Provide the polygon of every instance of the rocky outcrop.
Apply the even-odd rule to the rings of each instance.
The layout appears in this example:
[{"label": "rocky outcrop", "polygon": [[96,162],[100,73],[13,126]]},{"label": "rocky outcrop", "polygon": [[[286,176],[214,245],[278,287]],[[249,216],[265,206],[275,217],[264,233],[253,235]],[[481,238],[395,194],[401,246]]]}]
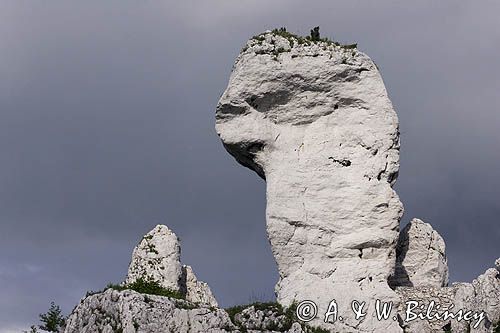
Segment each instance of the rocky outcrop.
[{"label": "rocky outcrop", "polygon": [[[500,330],[500,266],[497,259],[496,268],[490,268],[471,283],[455,283],[448,287],[399,287],[395,289],[402,299],[399,310],[400,317],[404,320],[407,307],[407,302],[411,301],[419,303],[425,309],[414,309],[415,313],[425,313],[431,302],[435,302],[434,309],[429,313],[434,314],[443,314],[447,311],[453,313],[456,317],[427,320],[416,319],[409,322],[404,322],[403,326],[406,333],[427,333],[447,331],[454,332],[476,332],[487,333],[496,332],[495,328]],[[463,316],[459,317],[460,310],[464,311]],[[471,315],[464,316],[468,311]]]},{"label": "rocky outcrop", "polygon": [[[343,47],[327,42],[307,42],[284,33],[267,32],[252,39],[237,59],[227,87],[218,104],[216,114],[216,129],[226,149],[241,164],[250,168],[267,181],[267,230],[280,275],[276,290],[278,301],[287,306],[295,300],[314,300],[319,306],[320,312],[324,312],[332,298],[336,298],[343,313],[352,314],[349,303],[354,299],[368,302],[376,298],[397,302],[397,297],[387,284],[388,277],[394,270],[399,221],[404,209],[392,186],[396,182],[399,166],[399,140],[398,121],[378,70],[369,57],[352,47]],[[361,322],[347,315],[344,321],[335,324],[338,331],[400,331],[396,322],[380,322],[370,317]]]},{"label": "rocky outcrop", "polygon": [[293,311],[290,309],[284,310],[278,303],[256,303],[243,309],[234,315],[233,321],[237,325],[241,332],[258,333],[268,332],[305,333],[317,333],[324,332],[310,326],[298,322],[294,322]]},{"label": "rocky outcrop", "polygon": [[[453,304],[456,290],[450,287],[446,288],[436,287],[398,287],[396,290],[401,299],[400,308],[399,306],[398,313],[405,333],[420,333],[443,332],[446,327],[450,325],[450,320],[437,320],[431,321],[416,319],[405,323],[406,316],[407,302],[412,301],[418,302],[421,305],[427,306],[433,300],[436,304],[440,304],[444,309],[450,308]],[[420,311],[423,309],[417,309]]]},{"label": "rocky outcrop", "polygon": [[[284,309],[279,303],[256,303],[250,306],[233,308],[228,311],[212,306],[206,284],[197,280],[189,266],[183,266],[183,271],[188,282],[179,284],[187,286],[196,285],[186,289],[192,292],[201,291],[195,296],[191,296],[187,293],[177,293],[173,296],[163,296],[140,293],[132,290],[122,290],[125,286],[117,286],[83,298],[67,319],[65,333],[117,332],[132,333],[155,333],[159,332],[172,333],[217,333],[222,332],[247,333],[305,333],[324,332],[296,320],[295,308]],[[497,259],[495,268],[489,269],[471,283],[457,283],[449,287],[397,287],[396,291],[401,301],[397,310],[398,322],[406,333],[426,333],[447,331],[493,333],[500,326],[500,259]],[[461,309],[475,313],[475,317],[470,320],[442,319],[438,320],[416,320],[406,321],[407,301],[417,302],[425,308],[433,301],[440,306],[430,313],[449,311],[456,313]],[[358,328],[352,328],[339,332],[363,332]],[[423,309],[414,311],[423,313],[427,310]],[[389,328],[386,332],[396,332]],[[338,332],[335,328],[329,332]],[[483,317],[477,316],[483,313]]]},{"label": "rocky outcrop", "polygon": [[141,294],[130,290],[120,291],[109,289],[104,292],[90,296],[82,300],[69,317],[64,333],[93,333],[97,332],[108,333],[113,333],[117,332],[130,333],[142,332],[146,333],[203,333],[238,332],[236,328],[231,322],[229,316],[224,310],[205,306],[196,306],[191,302],[159,296]]},{"label": "rocky outcrop", "polygon": [[[485,311],[485,319],[482,324],[477,329],[472,326],[471,332],[491,332],[495,329],[500,332],[500,258],[495,261],[496,267],[488,269],[485,273],[481,275],[470,283],[458,283],[452,285],[456,290],[454,301],[455,308],[459,308],[468,309],[477,312]],[[462,330],[467,327],[467,323],[452,322],[451,325],[454,332]]]},{"label": "rocky outcrop", "polygon": [[[128,333],[212,333],[227,332],[272,333],[277,331],[287,333],[312,333],[310,327],[295,322],[292,311],[285,315],[282,307],[278,304],[269,303],[264,306],[251,305],[247,308],[239,307],[233,313],[235,325],[225,310],[219,308],[216,300],[207,284],[198,280],[190,266],[180,264],[180,245],[177,236],[165,225],[158,225],[146,234],[134,250],[127,278],[123,284],[109,287],[104,291],[88,295],[80,301],[67,319],[64,333],[113,333],[117,332]],[[138,279],[144,280],[143,284],[153,282],[155,287],[139,292],[131,290]],[[159,285],[164,290],[157,290]],[[153,294],[163,292],[164,294]]]},{"label": "rocky outcrop", "polygon": [[181,284],[181,288],[186,296],[186,300],[196,303],[205,304],[209,305],[217,308],[218,304],[212,292],[207,283],[198,280],[190,266],[183,265],[182,269]]},{"label": "rocky outcrop", "polygon": [[180,260],[180,247],[178,237],[167,227],[163,225],[158,225],[145,235],[137,246],[134,248],[125,283],[130,284],[140,278],[147,277],[159,282],[162,287],[172,290],[179,291],[181,288],[180,283],[180,279],[182,272],[182,268]]},{"label": "rocky outcrop", "polygon": [[445,244],[443,238],[433,229],[431,225],[418,219],[413,219],[400,233],[396,251],[397,255],[395,275],[391,277],[390,282],[392,286],[434,287],[442,287],[448,285],[448,269],[445,251]]},{"label": "rocky outcrop", "polygon": [[119,291],[109,289],[104,292],[89,296],[82,300],[69,316],[64,333],[114,333],[118,332],[129,333],[223,333],[231,332],[236,333],[313,333],[318,331],[297,322],[291,322],[289,318],[275,310],[257,310],[254,305],[246,308],[235,314],[236,325],[232,323],[228,314],[225,310],[207,306],[201,306],[188,301],[159,296],[141,294],[131,290]]},{"label": "rocky outcrop", "polygon": [[248,330],[261,331],[270,330],[274,330],[278,331],[283,329],[286,324],[286,316],[280,311],[269,306],[267,309],[259,309],[254,305],[243,310],[239,313],[235,315],[235,322],[242,327],[246,328]]},{"label": "rocky outcrop", "polygon": [[125,284],[130,284],[140,278],[144,278],[156,281],[164,288],[174,291],[179,291],[184,294],[187,300],[196,303],[201,303],[216,307],[219,306],[208,285],[204,282],[198,281],[191,267],[187,266],[181,264],[180,257],[181,251],[178,237],[166,225],[157,225],[154,229],[147,233],[133,251],[132,257],[127,276],[125,280]]}]

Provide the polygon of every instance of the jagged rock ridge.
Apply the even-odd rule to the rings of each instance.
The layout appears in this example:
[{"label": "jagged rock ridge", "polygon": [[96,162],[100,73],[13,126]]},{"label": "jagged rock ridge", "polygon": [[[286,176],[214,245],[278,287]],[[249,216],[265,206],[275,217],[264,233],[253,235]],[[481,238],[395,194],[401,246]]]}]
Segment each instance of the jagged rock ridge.
[{"label": "jagged rock ridge", "polygon": [[[289,312],[285,315],[281,306],[277,304],[259,304],[258,308],[251,306],[247,308],[242,307],[235,313],[234,324],[226,310],[218,308],[216,300],[207,284],[198,280],[190,266],[180,265],[180,245],[177,236],[165,225],[158,225],[146,234],[134,250],[128,274],[122,286],[111,287],[101,292],[93,293],[82,299],[69,316],[63,333],[92,333],[96,332],[107,333],[134,333],[138,332],[151,333],[219,333],[225,332],[242,333],[272,333],[277,331],[287,333],[311,333],[308,326],[294,322],[294,317]],[[172,296],[165,296],[141,293],[126,288],[139,279],[152,280],[167,290],[172,291]]]},{"label": "jagged rock ridge", "polygon": [[[232,317],[224,310],[211,305],[202,298],[212,294],[203,292],[189,299],[186,293],[184,299],[138,293],[132,290],[118,290],[108,289],[83,298],[68,318],[64,333],[118,332],[135,333],[135,332],[196,333],[207,332],[211,333],[228,332],[271,333],[275,332],[296,333],[307,333],[318,332],[296,321],[293,308],[284,311],[280,304],[258,304],[231,310]],[[421,333],[440,332],[445,328],[451,328],[453,332],[492,332],[500,321],[500,259],[497,259],[495,268],[488,270],[471,283],[458,283],[446,288],[428,286],[418,287],[397,287],[396,291],[401,299],[401,305],[408,300],[417,300],[427,305],[432,299],[448,308],[452,303],[458,308],[480,311],[485,311],[485,319],[478,328],[471,327],[470,323],[453,320],[437,321],[416,320],[410,323],[401,323],[405,333]],[[404,316],[405,309],[402,305],[398,310],[400,317]],[[152,231],[165,230],[166,226],[158,226]],[[178,243],[177,237],[168,237],[171,242]],[[175,244],[165,244],[170,249]],[[358,332],[357,328],[346,332]],[[189,266],[182,266],[188,268],[188,272],[192,272]],[[156,232],[161,235],[166,232]],[[164,277],[171,281],[170,277]],[[194,280],[195,284],[200,282]]]},{"label": "jagged rock ridge", "polygon": [[174,333],[205,332],[209,333],[230,332],[235,332],[236,328],[231,322],[225,310],[203,306],[196,306],[191,302],[152,295],[146,295],[127,290],[119,291],[109,289],[101,293],[90,296],[82,300],[69,317],[64,333],[93,333],[97,332],[108,333],[114,333],[118,332],[129,333],[141,332]]},{"label": "jagged rock ridge", "polygon": [[[459,321],[455,319],[439,320],[417,320],[410,323],[404,323],[405,332],[410,333],[429,333],[446,331],[455,332],[473,332],[488,333],[500,331],[500,258],[495,262],[496,268],[491,268],[470,283],[454,283],[449,287],[439,287],[435,286],[419,287],[400,287],[396,289],[402,300],[402,304],[410,300],[417,301],[427,306],[432,300],[441,305],[440,312],[449,309],[451,312],[460,310],[467,311],[472,311],[479,314],[484,311],[484,317],[475,328],[475,325],[478,320],[468,321],[465,320]],[[402,306],[399,310],[402,315],[405,310]]]}]

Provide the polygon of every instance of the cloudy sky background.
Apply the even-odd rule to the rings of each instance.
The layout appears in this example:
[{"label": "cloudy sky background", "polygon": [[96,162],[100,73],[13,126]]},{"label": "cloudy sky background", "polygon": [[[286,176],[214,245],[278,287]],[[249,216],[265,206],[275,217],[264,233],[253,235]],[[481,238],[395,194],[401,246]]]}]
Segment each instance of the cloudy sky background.
[{"label": "cloudy sky background", "polygon": [[484,271],[500,254],[500,93],[500,30],[498,1],[421,1],[412,3],[397,1],[249,1],[245,0],[193,1],[131,1],[119,0],[55,1],[1,0],[0,5],[0,329],[2,333],[28,328],[54,300],[68,313],[87,290],[98,290],[110,282],[119,282],[125,274],[132,249],[144,233],[160,222],[168,225],[181,237],[184,262],[193,266],[199,278],[209,283],[223,307],[271,297],[277,273],[265,232],[265,184],[254,173],[240,166],[225,152],[214,130],[214,111],[218,99],[225,88],[234,60],[247,38],[269,28],[287,26],[289,31],[306,34],[312,26],[320,25],[322,34],[343,42],[354,42],[378,64],[399,117],[402,136],[401,171],[396,188],[405,206],[404,224],[416,216],[432,224],[446,240],[452,281],[468,281]]}]

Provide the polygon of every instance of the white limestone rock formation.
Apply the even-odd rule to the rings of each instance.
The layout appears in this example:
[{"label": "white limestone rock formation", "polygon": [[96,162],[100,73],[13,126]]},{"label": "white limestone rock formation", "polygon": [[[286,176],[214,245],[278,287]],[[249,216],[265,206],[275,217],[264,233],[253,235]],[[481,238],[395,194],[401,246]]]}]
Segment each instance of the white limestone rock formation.
[{"label": "white limestone rock formation", "polygon": [[419,219],[413,219],[400,233],[396,251],[397,254],[395,274],[390,280],[392,286],[434,287],[443,287],[448,285],[448,269],[445,251],[445,243],[442,237],[434,230],[430,224],[426,223]]},{"label": "white limestone rock formation", "polygon": [[209,305],[213,307],[217,307],[218,305],[217,301],[213,295],[212,292],[207,283],[198,280],[195,275],[191,267],[192,266],[183,265],[182,269],[182,273],[181,282],[182,290],[186,296],[186,300],[196,303],[205,304]]},{"label": "white limestone rock formation", "polygon": [[186,300],[196,303],[201,303],[216,307],[219,306],[208,285],[204,282],[198,281],[191,267],[189,266],[181,265],[180,256],[181,251],[178,237],[166,225],[157,225],[154,229],[147,233],[133,251],[132,257],[127,276],[125,280],[125,284],[130,284],[141,278],[151,279],[158,282],[162,287],[175,291],[180,291],[186,296]]},{"label": "white limestone rock formation", "polygon": [[247,330],[260,332],[265,331],[283,331],[286,320],[286,315],[280,310],[278,305],[274,306],[268,306],[265,308],[258,308],[254,305],[244,309],[239,313],[234,316],[235,323],[243,327]]},{"label": "white limestone rock formation", "polygon": [[232,324],[228,315],[224,310],[206,306],[193,307],[193,303],[187,301],[152,295],[144,295],[131,290],[119,291],[108,289],[107,291],[87,297],[80,302],[69,317],[64,332],[69,333],[93,333],[97,332],[108,333],[122,332],[127,333],[134,333],[138,332],[145,333],[204,333],[237,332],[236,327]]},{"label": "white limestone rock formation", "polygon": [[[451,327],[451,323],[450,320],[436,320],[430,321],[418,319],[413,319],[405,323],[407,306],[406,302],[416,302],[427,307],[432,300],[435,304],[439,304],[442,310],[444,310],[452,307],[454,301],[456,290],[451,287],[397,287],[396,290],[398,294],[401,298],[401,302],[398,311],[399,317],[405,333],[422,333],[445,332],[445,327]],[[421,309],[413,310],[412,313],[416,313],[422,311]]]},{"label": "white limestone rock formation", "polygon": [[[398,120],[377,67],[368,56],[352,47],[343,47],[327,42],[311,42],[285,34],[267,32],[250,40],[236,61],[227,87],[218,104],[216,112],[216,130],[228,152],[241,164],[253,170],[267,182],[267,230],[280,275],[276,288],[278,301],[288,307],[293,301],[312,300],[318,304],[320,313],[324,313],[330,301],[335,298],[339,305],[339,312],[344,314],[344,321],[326,327],[340,331],[379,332],[384,331],[401,332],[396,321],[379,321],[368,315],[364,321],[354,320],[350,306],[351,300],[367,301],[369,313],[373,311],[373,300],[377,298],[398,303],[397,295],[388,286],[387,280],[395,267],[395,250],[403,207],[392,186],[397,178],[399,166],[399,141]],[[320,319],[313,324],[323,325]]]},{"label": "white limestone rock formation", "polygon": [[[455,308],[460,308],[472,310],[477,312],[484,311],[486,318],[480,327],[476,328],[471,327],[470,332],[476,332],[487,333],[500,331],[500,258],[495,261],[495,268],[491,268],[470,283],[456,283],[452,286],[457,290],[454,299]],[[467,331],[466,323],[462,323],[452,322],[452,332]]]},{"label": "white limestone rock formation", "polygon": [[125,283],[130,284],[140,278],[151,278],[159,282],[162,287],[175,291],[181,291],[180,280],[182,272],[182,268],[180,260],[180,246],[178,237],[166,226],[161,225],[157,225],[154,229],[147,233],[136,247],[134,248]]},{"label": "white limestone rock formation", "polygon": [[[469,316],[469,320],[457,320],[458,317],[445,320],[423,320],[417,319],[410,322],[404,322],[402,325],[407,333],[429,333],[447,331],[456,332],[489,333],[497,332],[500,328],[500,262],[498,259],[496,263],[496,268],[491,268],[470,283],[454,283],[449,287],[430,286],[420,287],[397,287],[396,290],[402,300],[399,309],[399,316],[405,319],[406,301],[416,301],[426,309],[421,312],[425,312],[430,302],[435,300],[435,304],[441,306],[438,310],[435,305],[433,313],[448,311],[456,314],[462,309],[464,313],[469,311],[477,317]],[[484,312],[484,318],[480,317],[481,312]],[[413,310],[415,313],[419,310]]]},{"label": "white limestone rock formation", "polygon": [[188,301],[160,296],[141,294],[130,290],[118,291],[109,289],[105,291],[89,296],[80,301],[67,320],[63,333],[114,333],[118,332],[127,333],[238,333],[246,332],[251,333],[306,333],[317,332],[309,328],[303,328],[298,322],[290,323],[288,318],[272,311],[256,310],[253,306],[242,310],[239,314],[236,314],[238,325],[233,324],[228,314],[225,310],[205,305],[195,304]]},{"label": "white limestone rock formation", "polygon": [[[243,331],[251,333],[274,333],[276,328],[285,333],[305,333],[299,323],[293,323],[284,313],[280,306],[270,307],[281,311],[257,310],[252,306],[239,311],[244,315],[236,314],[240,319],[235,326],[225,310],[219,308],[216,300],[207,284],[197,279],[191,267],[180,263],[180,249],[178,237],[164,225],[158,225],[144,237],[134,250],[129,272],[125,282],[118,290],[111,288],[87,296],[81,300],[67,319],[63,333],[92,333],[96,332],[109,333],[119,332],[126,333],[217,333],[228,332],[239,333]],[[153,279],[165,288],[179,293],[172,293],[171,297],[138,293],[131,289],[131,284],[140,278]],[[248,314],[258,314],[257,318],[251,319]]]}]

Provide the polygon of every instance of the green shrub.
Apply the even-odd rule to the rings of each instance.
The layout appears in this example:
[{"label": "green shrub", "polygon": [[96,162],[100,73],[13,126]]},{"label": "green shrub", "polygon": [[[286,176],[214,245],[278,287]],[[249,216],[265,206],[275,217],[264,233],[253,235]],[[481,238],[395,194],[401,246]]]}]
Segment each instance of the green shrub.
[{"label": "green shrub", "polygon": [[[50,307],[47,313],[39,315],[40,320],[43,324],[38,326],[41,329],[50,332],[58,332],[60,328],[64,327],[66,319],[62,314],[60,307],[53,302],[52,301]],[[32,333],[34,327],[32,325]],[[36,329],[33,331],[36,332]]]},{"label": "green shrub", "polygon": [[[355,49],[357,46],[357,44],[350,44],[342,45],[338,42],[334,41],[327,37],[321,37],[319,27],[313,28],[310,32],[310,36],[305,37],[293,34],[287,31],[285,27],[280,28],[272,30],[272,34],[278,35],[285,38],[289,41],[292,48],[296,40],[296,42],[300,45],[304,44],[309,45],[313,44],[311,43],[322,42],[331,45],[339,46],[348,49]],[[254,39],[261,40],[265,40],[261,33],[261,35],[255,36]]]},{"label": "green shrub", "polygon": [[[151,277],[141,277],[132,283],[128,284],[118,284],[108,283],[104,290],[98,291],[89,291],[86,293],[86,297],[101,293],[106,290],[111,289],[119,291],[128,290],[133,290],[139,293],[144,294],[155,295],[167,297],[177,299],[185,299],[185,295],[181,292],[162,287],[159,282],[155,280]],[[145,296],[145,302],[151,301]]]},{"label": "green shrub", "polygon": [[149,277],[141,277],[132,283],[124,285],[108,284],[106,289],[112,289],[120,291],[125,290],[133,290],[139,293],[145,294],[162,296],[171,298],[180,299],[185,299],[185,296],[181,292],[168,289],[161,286],[159,282]]},{"label": "green shrub", "polygon": [[235,324],[236,324],[235,319],[236,314],[237,314],[243,311],[247,306],[243,306],[241,305],[239,306],[235,306],[227,308],[225,310],[228,314],[230,318],[231,322],[232,322]]},{"label": "green shrub", "polygon": [[310,31],[310,37],[312,41],[320,41],[320,37],[319,26],[315,27]]}]

